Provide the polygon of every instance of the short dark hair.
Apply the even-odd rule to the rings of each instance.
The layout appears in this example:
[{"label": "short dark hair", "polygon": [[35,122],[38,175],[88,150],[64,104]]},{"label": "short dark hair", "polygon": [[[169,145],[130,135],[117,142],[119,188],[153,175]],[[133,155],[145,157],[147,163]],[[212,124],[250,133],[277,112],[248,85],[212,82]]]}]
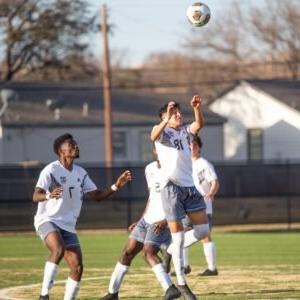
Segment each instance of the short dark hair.
[{"label": "short dark hair", "polygon": [[194,135],[193,141],[197,143],[200,149],[204,146],[203,145],[201,138],[197,135],[195,137]]},{"label": "short dark hair", "polygon": [[[167,103],[162,107],[161,107],[159,111],[159,115],[160,119],[162,119],[162,115],[167,112],[168,103]],[[176,102],[175,103],[174,108],[176,108],[180,110],[180,104]]]},{"label": "short dark hair", "polygon": [[64,134],[58,137],[54,140],[53,146],[54,152],[58,155],[59,155],[59,151],[60,147],[65,141],[69,139],[73,139],[73,136],[71,134],[67,133]]}]

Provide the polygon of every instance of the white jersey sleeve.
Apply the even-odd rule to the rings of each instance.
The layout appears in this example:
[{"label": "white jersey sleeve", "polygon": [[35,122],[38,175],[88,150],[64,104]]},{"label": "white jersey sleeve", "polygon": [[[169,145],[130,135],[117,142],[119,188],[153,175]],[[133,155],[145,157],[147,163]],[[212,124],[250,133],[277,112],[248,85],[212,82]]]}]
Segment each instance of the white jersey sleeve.
[{"label": "white jersey sleeve", "polygon": [[[51,175],[51,169],[47,166],[41,171],[40,175],[36,184],[36,188],[40,188],[47,192],[51,189],[51,186],[55,184],[53,175]],[[57,183],[57,186],[59,186],[61,185]]]},{"label": "white jersey sleeve", "polygon": [[95,184],[90,178],[88,174],[86,173],[83,178],[82,183],[82,190],[84,194],[85,194],[92,191],[97,190],[97,186]]}]

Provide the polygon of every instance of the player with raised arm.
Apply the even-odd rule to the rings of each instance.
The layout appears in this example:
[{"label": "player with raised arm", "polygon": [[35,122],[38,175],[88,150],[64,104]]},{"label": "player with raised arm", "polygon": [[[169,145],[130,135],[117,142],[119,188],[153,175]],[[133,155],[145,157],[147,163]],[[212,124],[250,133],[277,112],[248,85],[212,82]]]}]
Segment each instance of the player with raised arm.
[{"label": "player with raised arm", "polygon": [[108,294],[100,300],[118,300],[119,298],[118,293],[125,275],[127,273],[132,261],[136,256],[140,252],[143,250],[145,259],[151,267],[162,287],[165,291],[164,300],[169,300],[179,298],[181,294],[172,282],[170,276],[165,272],[160,259],[157,254],[161,245],[164,244],[168,245],[171,241],[171,235],[166,222],[161,200],[160,188],[161,182],[161,171],[159,161],[154,161],[146,166],[145,170],[145,174],[149,192],[149,198],[145,210],[141,219],[136,223],[132,224],[129,228],[131,232],[120,258],[116,265],[111,277],[109,285]]},{"label": "player with raised arm", "polygon": [[54,282],[60,261],[64,258],[69,266],[70,270],[69,276],[66,283],[64,300],[71,300],[75,299],[80,287],[80,282],[83,270],[82,255],[80,245],[75,228],[77,219],[80,213],[83,199],[85,194],[97,201],[101,201],[112,195],[115,191],[124,186],[127,182],[131,180],[131,175],[129,171],[125,171],[110,188],[103,190],[99,190],[83,168],[73,163],[79,156],[79,148],[72,135],[67,133],[56,138],[54,142],[54,151],[59,159],[49,164],[41,171],[33,196],[33,201],[39,204],[34,220],[34,224],[37,232],[49,250],[50,254],[45,265],[41,294],[39,300],[49,300],[49,292]]},{"label": "player with raised arm", "polygon": [[[184,126],[179,104],[173,101],[171,101],[162,107],[159,114],[161,122],[152,129],[151,136],[151,140],[155,142],[156,149],[161,166],[164,179],[161,195],[164,209],[172,237],[171,251],[179,289],[184,297],[189,300],[197,299],[188,287],[183,270],[183,250],[184,244],[190,245],[204,238],[209,235],[209,229],[207,216],[205,211],[206,207],[203,198],[194,185],[192,174],[192,165],[190,145],[193,138],[203,126],[203,118],[201,106],[201,99],[199,95],[195,95],[190,102],[194,114],[195,120],[189,126]],[[184,231],[182,221],[185,217],[187,213],[194,227],[194,229],[184,236]]]}]

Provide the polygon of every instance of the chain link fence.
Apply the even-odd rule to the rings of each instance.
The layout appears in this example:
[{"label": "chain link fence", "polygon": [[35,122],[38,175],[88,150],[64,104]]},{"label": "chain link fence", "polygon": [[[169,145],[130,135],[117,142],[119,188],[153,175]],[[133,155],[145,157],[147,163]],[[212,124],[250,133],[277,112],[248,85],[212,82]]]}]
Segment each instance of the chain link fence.
[{"label": "chain link fence", "polygon": [[[300,222],[300,186],[298,182],[300,177],[300,164],[282,163],[255,163],[249,164],[245,163],[235,164],[216,163],[215,167],[220,181],[220,189],[216,197],[214,205],[214,223],[218,225],[237,224],[252,224],[285,223],[289,225],[295,222]],[[78,228],[83,229],[114,228],[125,228],[134,221],[138,220],[144,210],[148,195],[144,174],[144,166],[126,167],[116,167],[109,169],[89,166],[83,166],[100,189],[111,185],[112,181],[117,178],[120,173],[126,169],[130,169],[133,175],[133,181],[118,192],[111,198],[98,203],[89,198],[84,199],[81,215],[78,221]],[[0,167],[0,230],[33,230],[33,219],[37,206],[32,200],[32,195],[36,181],[43,166],[35,167],[7,166]]]}]

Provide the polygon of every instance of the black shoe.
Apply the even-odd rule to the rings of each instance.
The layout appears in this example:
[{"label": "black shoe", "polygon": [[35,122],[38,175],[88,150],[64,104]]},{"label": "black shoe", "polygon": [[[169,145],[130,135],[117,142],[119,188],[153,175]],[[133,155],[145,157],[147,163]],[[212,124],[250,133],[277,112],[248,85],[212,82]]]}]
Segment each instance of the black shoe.
[{"label": "black shoe", "polygon": [[167,290],[164,296],[163,300],[170,300],[179,298],[181,295],[181,293],[177,287],[173,284],[167,289]]},{"label": "black shoe", "polygon": [[202,276],[216,276],[218,275],[218,271],[217,269],[213,270],[206,269],[203,273],[200,273],[197,275]]},{"label": "black shoe", "polygon": [[102,298],[99,299],[102,300],[119,300],[118,293],[118,292],[116,293],[112,293],[114,294],[109,293]]},{"label": "black shoe", "polygon": [[170,271],[171,267],[171,263],[172,255],[168,253],[166,249],[161,249],[162,256],[163,260],[163,267],[166,273],[168,274]]},{"label": "black shoe", "polygon": [[178,285],[178,288],[180,291],[185,300],[197,300],[197,297],[195,296],[187,285],[187,284],[183,285]]},{"label": "black shoe", "polygon": [[[191,268],[188,264],[188,266],[184,267],[184,274],[186,275],[190,273],[191,273]],[[176,276],[176,272],[171,272],[171,276]]]},{"label": "black shoe", "polygon": [[49,300],[49,295],[44,295],[43,297],[41,294],[38,300]]}]

